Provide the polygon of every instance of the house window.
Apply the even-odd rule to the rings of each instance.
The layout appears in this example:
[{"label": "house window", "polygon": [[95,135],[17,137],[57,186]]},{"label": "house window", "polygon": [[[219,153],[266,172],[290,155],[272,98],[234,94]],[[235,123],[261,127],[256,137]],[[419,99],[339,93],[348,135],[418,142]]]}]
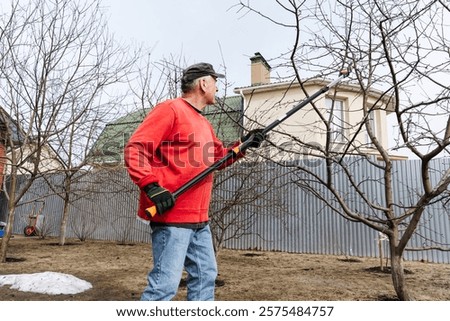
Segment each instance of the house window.
[{"label": "house window", "polygon": [[328,118],[330,122],[331,139],[336,142],[344,142],[345,134],[345,123],[344,102],[343,100],[339,100],[327,98],[325,100],[327,111]]}]

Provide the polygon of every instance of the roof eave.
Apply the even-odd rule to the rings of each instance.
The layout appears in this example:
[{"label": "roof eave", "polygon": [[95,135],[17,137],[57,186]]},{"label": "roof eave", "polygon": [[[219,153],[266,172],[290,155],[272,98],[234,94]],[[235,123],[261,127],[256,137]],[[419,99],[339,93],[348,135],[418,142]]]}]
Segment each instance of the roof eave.
[{"label": "roof eave", "polygon": [[[301,85],[296,81],[284,81],[286,82],[273,83],[244,87],[238,87],[234,89],[234,93],[242,95],[247,95],[257,93],[269,92],[272,91],[287,90],[291,88],[297,88]],[[381,99],[387,107],[386,110],[388,114],[394,111],[394,106],[393,102],[392,97],[386,93],[376,89],[372,89],[369,93],[370,96],[376,99]],[[320,78],[314,78],[303,81],[303,85],[306,87],[315,86],[325,86],[331,83],[331,80]],[[343,90],[356,93],[362,92],[360,86],[352,84],[346,83],[342,83],[338,86]]]}]

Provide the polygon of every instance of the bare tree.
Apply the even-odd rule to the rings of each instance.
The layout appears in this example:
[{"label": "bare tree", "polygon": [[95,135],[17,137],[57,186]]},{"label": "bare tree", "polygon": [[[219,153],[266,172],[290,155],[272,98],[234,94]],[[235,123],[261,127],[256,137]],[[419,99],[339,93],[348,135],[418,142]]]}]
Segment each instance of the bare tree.
[{"label": "bare tree", "polygon": [[[41,154],[40,150],[33,150],[27,155],[32,156],[31,164],[24,169],[28,179],[24,184],[20,184],[20,189],[15,188],[19,185],[18,179],[19,169],[23,168],[27,160],[26,153],[23,152],[24,147],[29,146],[32,133],[32,126],[28,129],[21,124],[38,115],[31,113],[21,112],[19,108],[23,96],[38,96],[40,91],[36,88],[28,90],[34,90],[34,95],[26,91],[22,92],[17,84],[22,81],[22,74],[18,75],[16,80],[8,80],[5,76],[10,74],[20,68],[19,66],[14,67],[13,61],[15,57],[15,53],[14,49],[18,47],[20,43],[18,37],[32,22],[31,16],[33,12],[23,12],[18,2],[11,5],[11,14],[2,16],[1,22],[0,37],[1,54],[0,55],[0,78],[2,85],[5,89],[0,96],[1,102],[0,112],[2,128],[2,142],[9,153],[9,156],[3,156],[2,162],[5,166],[5,173],[9,173],[9,190],[6,189],[6,178],[3,182],[3,190],[8,200],[7,211],[7,223],[4,237],[2,238],[0,261],[2,263],[6,262],[7,247],[12,234],[12,230],[14,222],[14,211],[20,200],[32,184],[33,180],[38,176],[38,166],[39,158]],[[42,143],[42,137],[37,137],[34,147],[39,147]],[[19,23],[14,17],[21,12],[23,20]]]},{"label": "bare tree", "polygon": [[[70,201],[76,194],[72,189],[72,182],[78,177],[85,164],[85,157],[104,124],[117,114],[123,90],[121,83],[126,81],[126,77],[133,64],[133,58],[129,58],[130,50],[118,45],[108,31],[99,1],[73,1],[61,0],[50,2],[42,0],[25,3],[13,0],[11,12],[2,15],[1,44],[2,48],[1,65],[1,79],[3,90],[1,97],[1,104],[6,111],[19,126],[23,139],[21,146],[33,146],[27,153],[32,156],[34,166],[27,173],[31,178],[19,193],[15,192],[15,186],[11,183],[10,196],[9,228],[12,228],[14,209],[35,178],[43,174],[42,153],[44,146],[55,151],[53,161],[57,161],[57,168],[64,176],[63,188],[57,192],[65,201],[60,230],[60,244],[64,245]],[[11,175],[13,182],[19,163],[13,153],[9,162],[13,168]],[[3,240],[2,252],[6,253],[8,237]]]},{"label": "bare tree", "polygon": [[[261,161],[247,160],[226,169],[218,173],[215,177],[213,193],[213,198],[210,206],[211,218],[211,227],[213,234],[213,242],[216,255],[218,255],[225,242],[229,242],[250,235],[255,235],[254,225],[259,221],[263,221],[266,215],[272,219],[276,216],[282,222],[284,221],[282,216],[291,214],[283,202],[282,191],[283,185],[280,184],[278,179],[283,175],[281,166],[274,166],[273,170],[268,173],[266,164],[261,163]],[[261,234],[256,236],[263,237]]]},{"label": "bare tree", "polygon": [[180,85],[182,70],[185,63],[182,55],[176,56],[171,54],[170,58],[166,58],[156,61],[152,60],[151,52],[137,62],[136,69],[136,77],[130,82],[131,86],[130,90],[132,94],[133,104],[133,109],[138,110],[148,110],[152,108],[158,103],[164,100],[176,98],[180,93]]},{"label": "bare tree", "polygon": [[67,27],[66,34],[73,34],[73,40],[68,42],[62,33],[61,38],[57,37],[54,42],[62,42],[61,48],[52,48],[47,52],[54,57],[59,54],[61,61],[68,53],[76,58],[67,63],[66,79],[65,88],[70,87],[70,92],[61,91],[59,99],[65,101],[65,121],[60,121],[53,136],[49,139],[56,149],[62,160],[63,165],[64,183],[62,197],[64,201],[64,208],[60,231],[60,245],[64,245],[69,212],[69,205],[78,195],[85,195],[83,191],[76,191],[72,189],[73,183],[83,177],[82,172],[88,160],[87,156],[93,144],[98,137],[105,124],[112,119],[116,118],[123,106],[125,84],[132,73],[133,66],[139,56],[139,52],[132,53],[132,49],[119,46],[106,28],[107,23],[102,13],[99,1],[95,0],[90,3],[76,6],[71,8],[71,3],[67,1],[61,4],[67,8],[67,15],[54,11],[55,30],[60,29],[67,24],[68,17],[73,19],[73,28]]},{"label": "bare tree", "polygon": [[[300,1],[277,1],[279,12],[287,13],[288,21],[281,21],[273,12],[267,13],[259,9],[256,1],[241,1],[239,8],[244,12],[249,11],[295,31],[292,50],[285,58],[298,83],[303,84],[303,79],[314,73],[326,74],[326,70],[337,70],[349,64],[353,67],[353,83],[359,87],[359,94],[363,99],[363,116],[352,136],[346,136],[340,149],[335,149],[333,129],[336,125],[331,113],[327,116],[316,105],[312,107],[326,132],[326,144],[312,144],[296,141],[312,149],[316,158],[322,159],[326,169],[323,176],[309,166],[296,166],[297,184],[315,195],[338,214],[351,221],[362,223],[386,235],[389,241],[393,285],[399,299],[408,300],[414,299],[406,284],[403,263],[403,255],[428,206],[441,201],[443,206],[449,202],[450,169],[439,172],[430,167],[431,161],[438,157],[448,157],[450,150],[450,92],[447,80],[450,66],[448,28],[447,22],[450,17],[449,6],[442,1],[402,1],[398,0],[382,1],[375,0],[355,1],[342,0],[334,2],[322,0]],[[393,151],[410,151],[420,162],[420,176],[422,189],[413,190],[408,201],[398,199],[394,190]],[[384,108],[381,100],[369,105],[368,96],[373,89],[379,91],[383,100],[388,100],[393,112],[393,122],[399,133],[394,146],[391,150],[382,144],[376,134],[372,119],[377,109]],[[381,177],[359,177],[351,170],[356,161],[363,161],[382,172]],[[370,181],[378,186],[384,192],[381,199],[364,191],[364,185]],[[365,131],[369,139],[365,145],[357,141],[357,134]],[[345,189],[335,180],[339,171],[347,182]],[[379,160],[371,158],[364,151],[369,148],[377,152]]]}]

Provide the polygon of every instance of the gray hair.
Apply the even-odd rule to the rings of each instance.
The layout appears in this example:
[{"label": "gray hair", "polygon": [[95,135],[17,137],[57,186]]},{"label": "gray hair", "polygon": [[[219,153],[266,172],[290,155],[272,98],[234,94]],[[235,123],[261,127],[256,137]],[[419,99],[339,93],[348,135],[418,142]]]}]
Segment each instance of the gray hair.
[{"label": "gray hair", "polygon": [[182,78],[181,83],[181,90],[183,93],[187,93],[193,90],[197,85],[200,80],[211,76],[208,75],[206,76],[200,77],[188,82]]}]

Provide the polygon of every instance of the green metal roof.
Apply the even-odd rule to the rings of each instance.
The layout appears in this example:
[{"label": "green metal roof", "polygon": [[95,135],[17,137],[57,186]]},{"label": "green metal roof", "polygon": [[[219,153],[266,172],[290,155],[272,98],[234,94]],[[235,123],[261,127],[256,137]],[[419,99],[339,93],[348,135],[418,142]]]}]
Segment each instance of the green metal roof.
[{"label": "green metal roof", "polygon": [[[123,163],[123,149],[128,140],[147,114],[150,109],[141,109],[118,119],[106,125],[90,152],[88,156],[88,163],[92,164],[111,165],[115,165]],[[203,114],[211,123],[218,137],[226,144],[233,142],[241,136],[242,114],[242,100],[240,96],[234,96],[223,99],[218,99],[215,105],[209,105],[203,110]]]},{"label": "green metal roof", "polygon": [[242,119],[243,115],[242,98],[239,96],[231,96],[233,97],[228,97],[223,100],[218,100],[215,105],[207,106],[203,111],[203,115],[209,120],[213,127],[218,138],[226,144],[236,141],[242,134]]}]

